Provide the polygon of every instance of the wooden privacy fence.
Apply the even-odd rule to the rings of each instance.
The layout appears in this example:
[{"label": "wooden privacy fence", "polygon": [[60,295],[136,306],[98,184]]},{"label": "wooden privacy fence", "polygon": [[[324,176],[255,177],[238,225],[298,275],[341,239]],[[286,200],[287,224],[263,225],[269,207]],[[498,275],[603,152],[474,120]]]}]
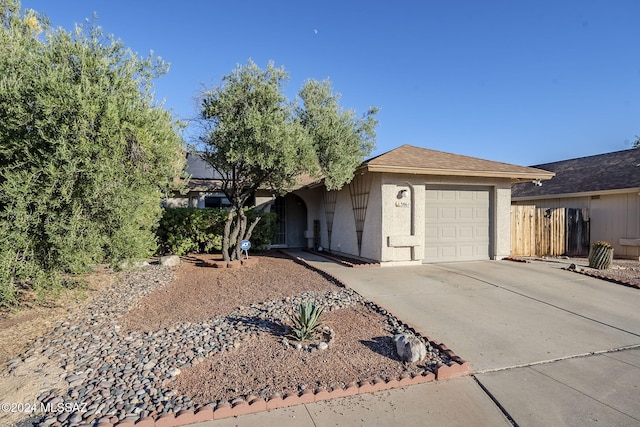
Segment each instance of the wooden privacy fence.
[{"label": "wooden privacy fence", "polygon": [[587,256],[589,251],[589,218],[587,209],[567,208],[540,208],[530,205],[512,205],[511,210],[511,256]]}]

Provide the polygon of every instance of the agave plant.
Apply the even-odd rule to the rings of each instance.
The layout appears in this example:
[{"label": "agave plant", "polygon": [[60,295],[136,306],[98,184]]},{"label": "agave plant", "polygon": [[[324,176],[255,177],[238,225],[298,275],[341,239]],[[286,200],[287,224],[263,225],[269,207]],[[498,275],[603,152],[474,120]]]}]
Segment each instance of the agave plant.
[{"label": "agave plant", "polygon": [[317,329],[320,327],[320,317],[323,311],[323,308],[316,305],[315,302],[308,302],[300,303],[297,310],[291,317],[293,323],[292,332],[292,336],[299,341],[303,341],[313,339],[317,336]]}]

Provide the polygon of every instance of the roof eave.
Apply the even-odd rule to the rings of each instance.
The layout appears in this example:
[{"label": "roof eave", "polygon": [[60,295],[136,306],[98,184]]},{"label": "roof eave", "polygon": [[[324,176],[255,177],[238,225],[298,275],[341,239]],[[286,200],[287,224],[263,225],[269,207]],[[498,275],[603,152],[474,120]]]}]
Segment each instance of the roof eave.
[{"label": "roof eave", "polygon": [[527,196],[512,196],[512,201],[523,201],[536,200],[551,199],[566,198],[585,197],[631,193],[635,193],[637,192],[640,197],[640,187],[632,187],[621,189],[601,190],[569,193],[548,194]]},{"label": "roof eave", "polygon": [[373,172],[396,173],[407,174],[427,175],[450,176],[485,177],[500,178],[507,178],[512,180],[519,181],[538,179],[543,180],[547,180],[554,177],[555,173],[546,171],[524,172],[491,171],[475,170],[438,169],[432,168],[421,168],[397,166],[372,165],[368,164],[364,166],[368,172]]}]

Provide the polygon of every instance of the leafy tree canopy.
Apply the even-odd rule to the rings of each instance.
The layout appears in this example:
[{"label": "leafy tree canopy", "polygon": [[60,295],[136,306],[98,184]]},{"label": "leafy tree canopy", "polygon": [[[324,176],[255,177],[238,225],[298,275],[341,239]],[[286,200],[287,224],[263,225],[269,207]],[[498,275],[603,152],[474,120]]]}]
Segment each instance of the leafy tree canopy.
[{"label": "leafy tree canopy", "polygon": [[257,188],[269,188],[278,193],[284,193],[296,183],[296,179],[304,174],[323,178],[328,190],[339,189],[351,180],[356,168],[375,146],[376,108],[372,108],[361,118],[357,118],[353,111],[342,109],[339,104],[340,96],[332,91],[331,83],[327,80],[321,82],[313,80],[305,82],[296,101],[288,100],[282,92],[289,77],[286,71],[270,62],[265,70],[260,68],[250,59],[246,66],[239,66],[229,75],[224,77],[221,85],[202,93],[201,114],[205,128],[201,138],[205,148],[205,158],[223,178],[222,189],[237,213],[237,222],[233,223],[233,214],[229,218],[223,253],[230,258],[239,256],[238,242],[249,237],[251,231],[245,231],[247,221],[242,216],[242,207]]},{"label": "leafy tree canopy", "polygon": [[160,200],[174,177],[183,170],[183,142],[179,133],[181,125],[153,99],[152,81],[167,71],[169,67],[158,58],[138,56],[93,25],[77,26],[73,32],[49,28],[46,19],[30,9],[21,13],[20,2],[16,0],[0,0],[0,284],[0,304],[9,300],[17,283],[46,283],[56,271],[77,272],[99,262],[117,263],[122,259],[146,257],[156,249],[155,230],[161,214]]}]

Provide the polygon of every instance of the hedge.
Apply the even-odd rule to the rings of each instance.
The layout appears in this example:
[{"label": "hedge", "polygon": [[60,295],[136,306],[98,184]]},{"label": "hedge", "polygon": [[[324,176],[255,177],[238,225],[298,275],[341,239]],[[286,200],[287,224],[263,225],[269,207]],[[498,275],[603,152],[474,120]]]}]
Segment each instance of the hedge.
[{"label": "hedge", "polygon": [[[220,252],[222,245],[222,237],[225,221],[227,217],[228,210],[222,208],[218,209],[182,208],[165,208],[157,233],[159,242],[158,253],[162,255],[166,254],[185,255],[189,253],[211,253]],[[258,216],[262,218],[254,230],[251,240],[253,249],[265,249],[275,235],[276,217],[274,213],[260,211],[255,208],[247,208],[246,213],[249,224]]]}]

